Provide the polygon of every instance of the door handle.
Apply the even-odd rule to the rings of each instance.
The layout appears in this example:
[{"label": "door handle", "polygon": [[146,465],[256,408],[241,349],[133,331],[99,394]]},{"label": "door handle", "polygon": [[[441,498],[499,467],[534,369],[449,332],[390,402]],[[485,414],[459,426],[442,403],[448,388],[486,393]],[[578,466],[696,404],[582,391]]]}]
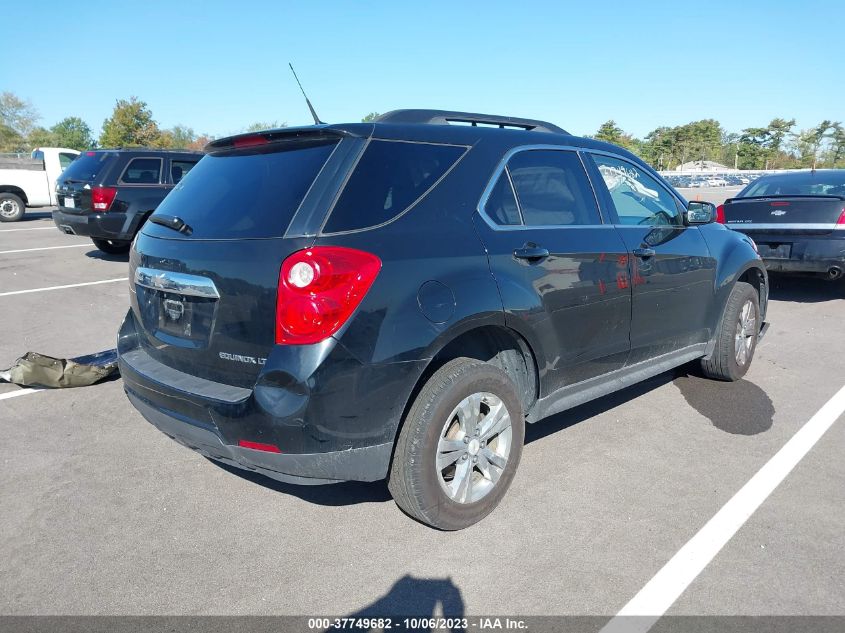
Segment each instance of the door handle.
[{"label": "door handle", "polygon": [[518,259],[522,259],[532,261],[540,260],[549,257],[550,253],[547,249],[534,245],[526,245],[521,248],[514,250],[513,256]]},{"label": "door handle", "polygon": [[649,258],[655,256],[656,253],[654,249],[645,247],[641,247],[633,250],[634,255],[640,258]]}]

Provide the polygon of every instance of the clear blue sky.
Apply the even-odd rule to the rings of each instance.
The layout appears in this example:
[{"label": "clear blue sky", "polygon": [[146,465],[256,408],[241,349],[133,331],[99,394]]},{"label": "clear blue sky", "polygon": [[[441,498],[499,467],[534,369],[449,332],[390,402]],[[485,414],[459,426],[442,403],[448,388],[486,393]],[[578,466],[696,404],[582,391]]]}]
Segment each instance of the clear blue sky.
[{"label": "clear blue sky", "polygon": [[773,116],[796,117],[799,127],[809,127],[824,119],[845,120],[845,4],[844,0],[695,1],[651,2],[647,0],[434,2],[317,2],[118,1],[14,0],[2,8],[3,23],[16,25],[0,58],[0,90],[9,90],[33,102],[48,127],[67,115],[82,116],[97,134],[117,99],[136,95],[147,102],[161,127],[180,123],[216,136],[239,131],[253,122],[278,120],[293,125],[310,123],[308,112],[286,65],[292,61],[321,118],[329,122],[355,121],[370,112],[421,106],[549,119],[576,134],[592,134],[603,121],[612,118],[624,129],[641,137],[660,124],[675,125],[703,118],[717,118],[729,132],[767,123]]}]

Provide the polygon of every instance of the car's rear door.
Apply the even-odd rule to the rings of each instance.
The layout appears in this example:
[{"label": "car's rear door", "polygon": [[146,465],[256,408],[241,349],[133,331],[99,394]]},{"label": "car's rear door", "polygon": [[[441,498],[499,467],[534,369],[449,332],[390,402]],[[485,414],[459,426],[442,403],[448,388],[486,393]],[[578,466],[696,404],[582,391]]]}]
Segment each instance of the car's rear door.
[{"label": "car's rear door", "polygon": [[499,287],[509,325],[527,336],[539,357],[541,398],[561,388],[622,367],[628,355],[631,306],[631,293],[627,278],[627,251],[618,231],[610,224],[604,223],[579,154],[574,149],[544,147],[520,148],[510,154],[494,175],[482,199],[476,223],[489,255],[491,269]]},{"label": "car's rear door", "polygon": [[685,226],[681,201],[661,182],[640,166],[622,157],[591,151],[590,171],[597,191],[613,215],[613,219],[631,256],[632,307],[631,328],[631,353],[628,360],[629,365],[706,342],[712,335],[707,322],[711,304],[715,299],[715,262],[699,229],[694,226]]}]

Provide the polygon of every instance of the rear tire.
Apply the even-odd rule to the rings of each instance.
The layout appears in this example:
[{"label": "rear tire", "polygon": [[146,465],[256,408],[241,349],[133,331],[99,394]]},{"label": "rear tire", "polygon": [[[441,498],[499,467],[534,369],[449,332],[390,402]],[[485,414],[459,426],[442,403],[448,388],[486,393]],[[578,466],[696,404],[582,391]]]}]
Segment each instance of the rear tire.
[{"label": "rear tire", "polygon": [[0,194],[0,221],[5,222],[13,222],[21,220],[25,213],[25,204],[21,198],[15,194],[4,192]]},{"label": "rear tire", "polygon": [[131,242],[116,240],[106,240],[94,238],[91,238],[95,246],[102,251],[109,254],[123,254],[128,252],[130,247]]},{"label": "rear tire", "polygon": [[747,283],[737,282],[729,295],[725,310],[717,334],[716,345],[710,357],[701,360],[702,372],[709,378],[727,381],[736,381],[743,377],[748,370],[754,354],[760,329],[760,318],[759,297],[754,287]]},{"label": "rear tire", "polygon": [[512,381],[504,371],[490,364],[467,358],[458,358],[447,363],[431,376],[413,402],[398,438],[388,480],[389,489],[399,507],[415,519],[441,530],[459,530],[474,524],[492,512],[506,493],[518,466],[524,440],[525,420],[520,397]]}]

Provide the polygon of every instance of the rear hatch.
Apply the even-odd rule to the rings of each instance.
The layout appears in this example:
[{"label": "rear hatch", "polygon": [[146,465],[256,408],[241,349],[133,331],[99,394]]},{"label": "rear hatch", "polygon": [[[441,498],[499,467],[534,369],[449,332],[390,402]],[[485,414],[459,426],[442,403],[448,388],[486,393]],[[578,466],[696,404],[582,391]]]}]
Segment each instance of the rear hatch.
[{"label": "rear hatch", "polygon": [[274,343],[277,287],[282,262],[289,254],[313,244],[313,237],[284,237],[292,218],[311,190],[340,141],[339,137],[317,131],[312,134],[254,136],[211,146],[211,150],[169,194],[140,232],[130,258],[133,309],[142,349],[160,363],[197,377],[240,387],[251,387]]},{"label": "rear hatch", "polygon": [[79,155],[60,176],[57,182],[56,194],[57,204],[62,212],[73,214],[81,214],[90,213],[92,209],[91,191],[95,184],[101,183],[107,169],[117,157],[116,152],[106,151],[87,151]]},{"label": "rear hatch", "polygon": [[784,235],[824,235],[844,226],[839,223],[845,210],[845,196],[836,196],[791,195],[787,196],[737,198],[726,201],[723,207],[725,224],[731,228],[740,230],[752,236],[769,234]]}]

